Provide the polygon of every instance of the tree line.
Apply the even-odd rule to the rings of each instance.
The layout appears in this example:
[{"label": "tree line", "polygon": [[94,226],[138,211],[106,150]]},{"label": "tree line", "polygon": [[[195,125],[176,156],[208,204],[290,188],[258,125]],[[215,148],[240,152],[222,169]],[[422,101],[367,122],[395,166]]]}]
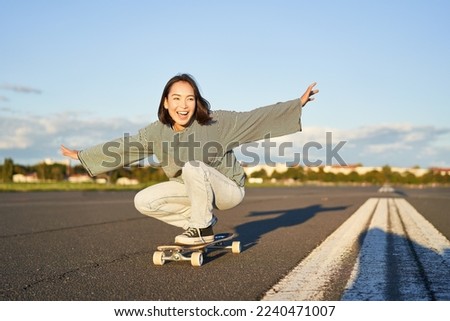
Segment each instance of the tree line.
[{"label": "tree line", "polygon": [[[314,171],[304,167],[299,166],[288,168],[287,171],[280,173],[275,171],[270,175],[263,169],[252,173],[249,177],[260,178],[266,181],[291,181],[298,182],[317,181],[335,183],[341,182],[345,183],[394,184],[410,184],[414,185],[427,184],[450,184],[450,178],[448,174],[444,175],[431,171],[422,176],[417,176],[410,172],[400,173],[392,171],[391,167],[387,165],[380,171],[374,170],[364,174],[359,174],[355,171],[348,174],[327,172],[321,167]],[[70,166],[63,164],[56,163],[52,164],[41,163],[27,166],[14,163],[12,159],[6,158],[0,168],[0,181],[4,183],[8,183],[13,181],[13,174],[19,174],[28,175],[35,174],[40,181],[63,181],[72,175],[87,175],[87,171],[80,165]],[[125,168],[121,168],[99,176],[106,179],[109,183],[115,183],[119,177],[125,177],[138,180],[141,183],[145,183],[166,181],[167,178],[162,169],[158,167],[144,167],[133,166]]]},{"label": "tree line", "polygon": [[[0,165],[0,171],[1,175],[0,180],[4,183],[9,183],[13,181],[13,175],[17,174],[30,175],[36,175],[40,181],[63,181],[67,180],[69,176],[78,175],[89,175],[82,165],[69,166],[64,164],[57,163],[51,164],[41,163],[34,165],[26,165],[14,164],[13,160],[9,158],[4,160],[3,165]],[[161,168],[153,167],[131,167],[127,168],[121,168],[102,175],[96,176],[100,178],[104,178],[110,183],[115,183],[118,178],[125,177],[132,179],[136,179],[141,183],[159,182],[167,180],[165,175]]]},{"label": "tree line", "polygon": [[364,183],[381,185],[386,183],[393,184],[409,184],[413,185],[440,184],[450,184],[450,177],[447,172],[444,176],[440,173],[429,171],[424,176],[417,176],[410,172],[401,173],[392,171],[391,167],[386,164],[381,171],[375,170],[368,172],[364,174],[360,174],[355,171],[348,173],[350,174],[325,172],[323,167],[319,167],[318,170],[312,170],[300,166],[288,168],[287,171],[280,173],[275,171],[270,175],[263,169],[252,173],[250,177],[261,178],[265,181],[285,181],[287,180],[297,182],[317,181],[335,183]]}]

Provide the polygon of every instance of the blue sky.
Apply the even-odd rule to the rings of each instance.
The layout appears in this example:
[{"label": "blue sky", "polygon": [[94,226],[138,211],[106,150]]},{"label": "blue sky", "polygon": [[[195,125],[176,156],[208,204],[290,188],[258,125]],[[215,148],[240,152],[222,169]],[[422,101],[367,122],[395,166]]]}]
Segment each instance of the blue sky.
[{"label": "blue sky", "polygon": [[[0,159],[11,157],[18,163],[31,164],[45,158],[62,159],[58,149],[61,143],[81,149],[137,130],[156,119],[156,112],[162,89],[169,78],[180,72],[190,72],[197,80],[205,97],[211,102],[213,109],[249,110],[253,108],[299,97],[310,82],[317,81],[320,92],[315,102],[307,106],[303,114],[303,132],[289,137],[299,149],[310,140],[325,144],[326,132],[333,132],[333,143],[347,141],[340,153],[346,162],[373,166],[389,164],[393,166],[450,167],[450,37],[450,2],[446,1],[235,1],[31,1],[0,0]],[[314,157],[323,157],[324,149]]]}]

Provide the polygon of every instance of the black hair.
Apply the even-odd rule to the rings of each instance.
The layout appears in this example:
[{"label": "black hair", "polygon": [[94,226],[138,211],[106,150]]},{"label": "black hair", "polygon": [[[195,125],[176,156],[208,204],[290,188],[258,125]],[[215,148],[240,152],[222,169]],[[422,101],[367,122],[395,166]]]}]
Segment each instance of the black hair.
[{"label": "black hair", "polygon": [[173,84],[182,81],[189,83],[193,89],[196,103],[195,109],[193,117],[199,124],[204,125],[210,123],[212,119],[211,115],[210,104],[206,99],[202,97],[198,86],[195,80],[192,75],[186,74],[178,74],[170,79],[165,86],[162,94],[160,103],[158,111],[158,118],[162,123],[170,126],[174,125],[174,121],[171,117],[168,111],[164,106],[165,100],[168,96],[171,88]]}]

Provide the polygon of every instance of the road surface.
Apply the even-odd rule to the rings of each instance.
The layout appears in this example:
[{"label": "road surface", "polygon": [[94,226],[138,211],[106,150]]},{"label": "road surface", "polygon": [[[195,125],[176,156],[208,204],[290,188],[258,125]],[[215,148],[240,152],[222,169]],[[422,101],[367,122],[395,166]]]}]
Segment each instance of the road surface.
[{"label": "road surface", "polygon": [[152,256],[157,245],[170,243],[180,230],[139,214],[133,207],[134,192],[58,192],[0,193],[1,283],[0,300],[142,300],[146,301],[167,300],[373,300],[450,300],[450,212],[450,188],[411,189],[403,188],[392,190],[375,187],[333,187],[303,186],[280,188],[248,188],[245,200],[237,207],[231,210],[216,212],[220,222],[215,226],[215,232],[237,232],[244,251],[240,254],[219,251],[207,253],[203,267],[193,267],[187,262],[170,262],[162,266],[152,265]]}]

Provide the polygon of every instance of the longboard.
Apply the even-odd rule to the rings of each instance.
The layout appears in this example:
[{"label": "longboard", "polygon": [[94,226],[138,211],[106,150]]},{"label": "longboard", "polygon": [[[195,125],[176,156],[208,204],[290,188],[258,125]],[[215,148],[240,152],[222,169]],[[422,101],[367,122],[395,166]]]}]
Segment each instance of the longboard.
[{"label": "longboard", "polygon": [[233,241],[230,246],[224,243],[237,238],[237,234],[229,233],[221,233],[215,235],[214,241],[206,243],[193,245],[184,245],[178,244],[162,245],[157,247],[157,251],[154,252],[153,257],[153,263],[156,265],[163,265],[167,261],[190,261],[192,266],[201,266],[203,263],[203,253],[206,253],[210,249],[226,249],[231,251],[236,254],[241,252],[241,246],[239,241]]}]

